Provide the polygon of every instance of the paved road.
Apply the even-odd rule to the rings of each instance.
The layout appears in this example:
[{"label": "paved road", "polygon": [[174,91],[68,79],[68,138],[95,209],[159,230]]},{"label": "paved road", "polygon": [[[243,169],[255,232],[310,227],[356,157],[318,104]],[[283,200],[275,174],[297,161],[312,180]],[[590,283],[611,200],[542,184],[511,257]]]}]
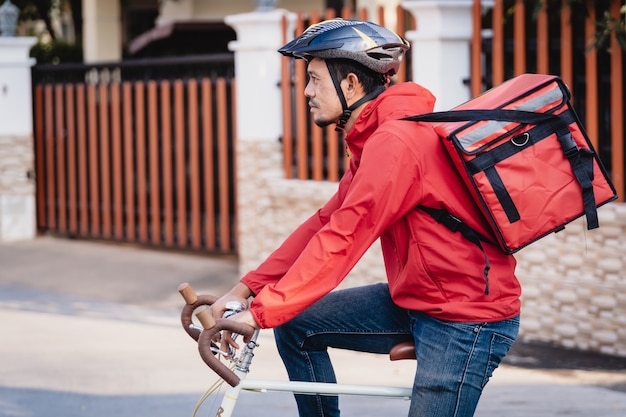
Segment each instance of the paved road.
[{"label": "paved road", "polygon": [[[233,259],[148,250],[126,245],[117,245],[43,237],[30,241],[0,245],[0,324],[2,331],[0,346],[0,417],[80,417],[166,417],[191,416],[198,399],[216,379],[199,358],[195,344],[180,328],[178,315],[182,302],[176,291],[179,282],[190,282],[198,292],[219,294],[230,287],[239,276]],[[616,366],[621,370],[539,369],[507,364],[500,367],[485,392],[477,413],[480,417],[550,417],[554,416],[597,417],[626,417],[626,366]],[[415,364],[411,362],[390,363],[386,357],[338,351],[332,351],[339,378],[342,383],[409,385]],[[236,409],[236,416],[296,416],[295,405],[289,393],[243,393]],[[345,396],[341,401],[345,416],[404,416],[408,407],[408,401]],[[263,331],[250,378],[281,379],[285,374],[274,347],[271,331]],[[530,359],[523,350],[509,357],[512,363],[523,364]],[[198,416],[212,415],[208,404],[202,404]]]}]

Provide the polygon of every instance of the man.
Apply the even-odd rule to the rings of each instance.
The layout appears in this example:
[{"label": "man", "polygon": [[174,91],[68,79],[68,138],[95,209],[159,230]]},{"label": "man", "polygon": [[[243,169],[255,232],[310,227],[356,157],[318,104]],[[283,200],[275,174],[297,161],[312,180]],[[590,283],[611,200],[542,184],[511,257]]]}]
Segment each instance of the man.
[{"label": "man", "polygon": [[[515,260],[487,241],[482,248],[436,222],[429,214],[415,206],[444,209],[467,222],[471,228],[483,236],[490,235],[431,125],[400,120],[406,116],[433,111],[434,98],[427,90],[412,82],[387,86],[409,46],[407,41],[390,31],[367,21],[335,19],[316,24],[279,50],[283,55],[307,59],[309,80],[304,92],[314,120],[320,127],[334,123],[343,131],[351,157],[350,168],[340,181],[336,194],[316,213],[295,230],[256,270],[250,272],[228,293],[211,306],[214,316],[220,317],[228,301],[252,299],[249,309],[230,318],[258,328],[274,328],[277,345],[291,380],[336,382],[326,348],[330,347],[385,354],[399,342],[413,340],[418,361],[409,416],[436,417],[473,416],[482,389],[518,335],[521,288],[514,274]],[[380,238],[388,282],[332,292],[372,244]],[[330,396],[296,395],[300,416],[339,416],[338,399]],[[491,264],[486,275],[485,255]]]}]

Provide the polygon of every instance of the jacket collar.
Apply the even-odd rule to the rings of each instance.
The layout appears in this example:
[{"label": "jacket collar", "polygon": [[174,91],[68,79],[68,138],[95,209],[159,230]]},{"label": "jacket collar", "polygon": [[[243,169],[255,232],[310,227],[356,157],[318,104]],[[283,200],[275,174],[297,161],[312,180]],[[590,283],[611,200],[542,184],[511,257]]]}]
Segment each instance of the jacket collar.
[{"label": "jacket collar", "polygon": [[410,82],[404,82],[390,87],[376,98],[367,104],[347,134],[345,140],[353,157],[360,157],[365,143],[378,127],[386,121],[400,119],[408,116],[432,112],[434,107],[435,99],[431,92],[416,83]]}]

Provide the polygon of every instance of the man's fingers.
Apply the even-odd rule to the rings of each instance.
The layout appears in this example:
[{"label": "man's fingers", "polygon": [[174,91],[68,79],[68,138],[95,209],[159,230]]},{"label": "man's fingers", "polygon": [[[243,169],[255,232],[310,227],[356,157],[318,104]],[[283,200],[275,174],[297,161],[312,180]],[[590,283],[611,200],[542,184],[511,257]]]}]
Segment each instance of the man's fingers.
[{"label": "man's fingers", "polygon": [[235,341],[232,336],[232,334],[233,333],[224,331],[221,338],[220,345],[220,350],[223,352],[228,352],[228,355],[225,356],[230,358],[231,346],[236,349],[239,349],[239,346]]},{"label": "man's fingers", "polygon": [[232,334],[231,332],[227,332],[224,336],[225,341],[231,346],[232,346],[236,349],[239,349],[239,347],[238,343],[236,343],[232,336]]}]

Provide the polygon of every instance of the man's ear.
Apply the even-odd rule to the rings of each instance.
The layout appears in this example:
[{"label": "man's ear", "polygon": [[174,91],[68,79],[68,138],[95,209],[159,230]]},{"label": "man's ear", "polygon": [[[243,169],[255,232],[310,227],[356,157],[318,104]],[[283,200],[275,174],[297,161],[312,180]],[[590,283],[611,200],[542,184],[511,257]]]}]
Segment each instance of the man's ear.
[{"label": "man's ear", "polygon": [[354,96],[359,95],[362,91],[361,83],[357,75],[353,73],[349,73],[342,81],[342,87],[344,91],[344,95],[347,101],[357,98],[359,98]]}]

